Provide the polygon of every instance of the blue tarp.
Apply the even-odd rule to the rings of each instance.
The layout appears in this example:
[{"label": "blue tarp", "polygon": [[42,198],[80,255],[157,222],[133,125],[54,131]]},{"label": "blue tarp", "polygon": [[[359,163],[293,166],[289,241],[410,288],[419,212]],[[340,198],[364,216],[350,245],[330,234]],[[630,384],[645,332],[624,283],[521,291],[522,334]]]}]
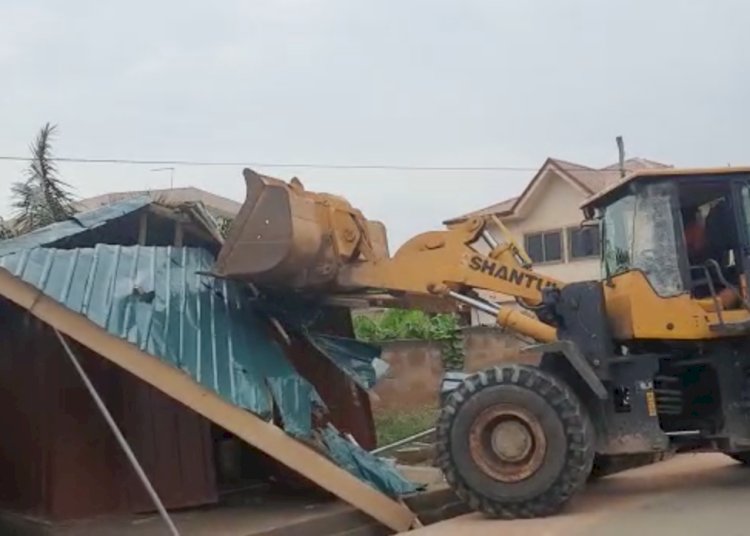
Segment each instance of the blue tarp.
[{"label": "blue tarp", "polygon": [[[319,350],[321,354],[327,357],[340,369],[349,375],[363,389],[368,390],[374,386],[379,378],[388,370],[388,364],[380,358],[381,349],[373,345],[347,338],[308,332],[306,334],[309,341]],[[379,365],[376,370],[375,364]]]},{"label": "blue tarp", "polygon": [[387,372],[389,365],[379,357],[382,351],[379,346],[345,337],[340,337],[319,333],[312,328],[324,313],[319,303],[313,300],[305,299],[298,295],[288,294],[283,295],[277,294],[258,304],[260,309],[281,320],[284,324],[293,328],[339,368],[348,375],[363,389],[368,390]]},{"label": "blue tarp", "polygon": [[418,491],[420,487],[405,479],[393,464],[386,460],[375,456],[347,440],[333,427],[329,427],[322,431],[322,435],[331,456],[337,464],[375,488],[395,496],[407,495]]}]

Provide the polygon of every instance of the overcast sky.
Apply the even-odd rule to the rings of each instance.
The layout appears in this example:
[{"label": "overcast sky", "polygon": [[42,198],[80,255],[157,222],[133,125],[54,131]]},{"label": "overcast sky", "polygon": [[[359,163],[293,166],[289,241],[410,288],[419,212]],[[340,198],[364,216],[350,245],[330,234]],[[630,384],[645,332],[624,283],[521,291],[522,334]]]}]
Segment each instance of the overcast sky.
[{"label": "overcast sky", "polygon": [[[39,126],[48,121],[58,124],[57,155],[81,157],[296,163],[539,167],[548,155],[598,167],[616,161],[615,135],[624,135],[628,154],[680,165],[750,164],[750,2],[737,1],[465,0],[285,0],[147,1],[109,2],[2,0],[0,7],[0,155],[24,155]],[[532,171],[436,172],[256,168],[262,172],[286,178],[298,175],[308,188],[345,195],[370,217],[386,222],[393,246],[416,233],[440,226],[441,220],[516,195],[533,175]],[[114,190],[168,187],[168,173],[149,171],[155,166],[65,164],[60,171],[82,197]],[[239,200],[245,196],[240,167],[177,168],[176,186],[192,185]],[[23,164],[0,161],[0,213],[8,214],[10,184],[19,178]]]}]

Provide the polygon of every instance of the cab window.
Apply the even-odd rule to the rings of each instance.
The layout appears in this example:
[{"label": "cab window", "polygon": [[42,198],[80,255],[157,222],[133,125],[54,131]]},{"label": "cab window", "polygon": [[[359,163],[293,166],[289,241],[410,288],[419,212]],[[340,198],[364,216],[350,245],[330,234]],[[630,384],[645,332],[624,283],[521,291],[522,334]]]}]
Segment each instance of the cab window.
[{"label": "cab window", "polygon": [[681,294],[684,290],[683,278],[680,267],[675,229],[675,206],[678,202],[675,185],[671,183],[666,182],[640,185],[633,194],[623,197],[606,208],[603,217],[603,266],[606,278],[634,269],[642,271],[657,294],[665,297]]}]

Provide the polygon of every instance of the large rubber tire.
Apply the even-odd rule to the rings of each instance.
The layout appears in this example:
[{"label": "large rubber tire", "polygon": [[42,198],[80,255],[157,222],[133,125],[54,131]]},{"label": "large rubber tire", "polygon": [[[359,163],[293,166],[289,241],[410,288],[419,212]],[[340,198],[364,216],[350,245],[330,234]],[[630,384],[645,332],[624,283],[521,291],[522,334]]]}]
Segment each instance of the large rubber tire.
[{"label": "large rubber tire", "polygon": [[[504,519],[543,517],[557,513],[568,500],[584,486],[591,470],[594,456],[594,431],[587,413],[576,395],[561,381],[538,368],[520,365],[507,365],[484,371],[467,378],[448,398],[438,421],[437,438],[437,461],[452,489],[469,507],[490,517]],[[544,435],[545,446],[541,463],[532,474],[513,482],[498,479],[482,468],[471,448],[470,435],[483,415],[499,407],[516,408],[536,418]]]}]

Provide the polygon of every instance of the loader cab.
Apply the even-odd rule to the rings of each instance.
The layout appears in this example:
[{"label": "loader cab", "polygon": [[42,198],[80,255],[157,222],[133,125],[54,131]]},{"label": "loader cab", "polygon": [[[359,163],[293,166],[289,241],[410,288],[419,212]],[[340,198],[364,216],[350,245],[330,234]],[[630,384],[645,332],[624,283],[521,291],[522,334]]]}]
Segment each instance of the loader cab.
[{"label": "loader cab", "polygon": [[591,199],[582,207],[587,218],[599,219],[601,232],[602,275],[607,311],[615,337],[620,340],[645,339],[706,339],[750,333],[750,316],[747,281],[750,270],[750,169],[726,168],[714,170],[652,170],[632,175]]}]

